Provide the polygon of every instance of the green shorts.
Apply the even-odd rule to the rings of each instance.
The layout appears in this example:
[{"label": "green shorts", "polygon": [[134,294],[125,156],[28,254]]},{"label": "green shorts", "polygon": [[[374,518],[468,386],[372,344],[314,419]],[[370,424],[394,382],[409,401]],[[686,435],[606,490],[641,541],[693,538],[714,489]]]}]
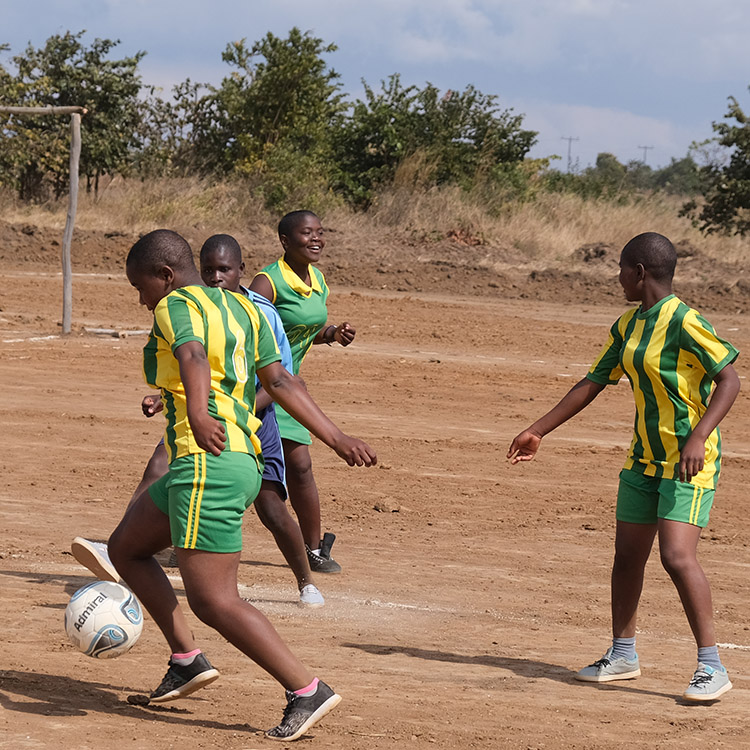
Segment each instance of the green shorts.
[{"label": "green shorts", "polygon": [[282,408],[276,404],[276,415],[280,434],[283,439],[290,440],[297,443],[308,445],[312,444],[311,436],[308,430],[292,417]]},{"label": "green shorts", "polygon": [[176,458],[170,465],[168,473],[149,487],[148,492],[159,509],[169,516],[172,543],[175,547],[225,553],[239,552],[242,548],[242,521],[244,512],[256,498],[261,483],[261,471],[255,457],[249,454],[224,450],[219,456],[203,453]]},{"label": "green shorts", "polygon": [[707,525],[714,497],[714,489],[703,488],[676,480],[652,477],[624,468],[620,473],[620,481],[618,491],[616,515],[617,520],[630,523],[647,524],[656,524],[659,518],[687,523],[703,528]]}]

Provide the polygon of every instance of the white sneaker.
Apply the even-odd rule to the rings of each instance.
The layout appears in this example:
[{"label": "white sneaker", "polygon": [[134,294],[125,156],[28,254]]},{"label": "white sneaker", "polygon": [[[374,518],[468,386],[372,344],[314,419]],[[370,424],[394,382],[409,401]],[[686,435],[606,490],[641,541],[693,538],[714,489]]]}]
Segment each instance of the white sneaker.
[{"label": "white sneaker", "polygon": [[94,574],[98,579],[117,583],[120,579],[119,574],[109,558],[107,544],[91,541],[81,537],[76,537],[71,544],[71,551],[75,559]]},{"label": "white sneaker", "polygon": [[325,604],[324,598],[315,585],[311,584],[307,584],[300,590],[299,601],[299,605],[312,608],[321,607]]}]

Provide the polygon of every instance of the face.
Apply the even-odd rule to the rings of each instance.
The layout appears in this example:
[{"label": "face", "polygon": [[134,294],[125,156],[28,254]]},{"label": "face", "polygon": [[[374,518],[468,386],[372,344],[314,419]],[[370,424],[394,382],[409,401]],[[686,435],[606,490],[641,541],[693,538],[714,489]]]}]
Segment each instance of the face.
[{"label": "face", "polygon": [[642,274],[639,272],[641,267],[634,265],[621,253],[619,265],[620,266],[619,281],[625,293],[625,296],[628,301],[641,301],[641,294],[638,286],[639,282],[642,278]]},{"label": "face", "polygon": [[325,246],[324,231],[317,216],[305,214],[299,220],[289,235],[282,235],[281,240],[285,253],[288,262],[303,264],[317,263]]},{"label": "face", "polygon": [[149,311],[153,311],[160,300],[172,291],[172,281],[174,276],[171,268],[164,267],[161,273],[156,275],[128,268],[126,270],[127,277],[131,284],[139,293],[139,301],[141,305],[145,305]]},{"label": "face", "polygon": [[235,292],[239,292],[240,286],[240,279],[244,272],[245,267],[244,262],[237,263],[231,252],[224,248],[220,248],[201,255],[200,270],[202,279],[207,286],[218,287]]}]

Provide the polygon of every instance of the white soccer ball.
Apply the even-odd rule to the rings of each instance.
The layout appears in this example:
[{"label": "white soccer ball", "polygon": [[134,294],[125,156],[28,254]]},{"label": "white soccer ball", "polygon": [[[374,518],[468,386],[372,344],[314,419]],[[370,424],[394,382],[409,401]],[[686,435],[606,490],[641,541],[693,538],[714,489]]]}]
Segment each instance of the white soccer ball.
[{"label": "white soccer ball", "polygon": [[136,642],[141,634],[143,626],[143,616],[141,606],[131,591],[121,584],[104,581],[97,581],[80,589],[73,594],[65,611],[65,630],[70,640],[80,651],[89,656],[104,659],[117,657],[128,651]]}]

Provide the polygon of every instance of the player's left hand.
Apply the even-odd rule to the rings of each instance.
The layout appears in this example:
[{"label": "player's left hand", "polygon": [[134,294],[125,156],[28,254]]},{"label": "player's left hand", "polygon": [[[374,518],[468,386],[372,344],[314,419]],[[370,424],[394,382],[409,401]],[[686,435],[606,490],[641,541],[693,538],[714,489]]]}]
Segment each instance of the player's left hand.
[{"label": "player's left hand", "polygon": [[347,322],[344,322],[338,325],[334,333],[334,340],[338,342],[341,346],[345,347],[352,343],[356,334],[356,329]]},{"label": "player's left hand", "polygon": [[686,442],[680,454],[679,473],[679,478],[681,482],[688,483],[704,468],[705,456],[705,443],[693,433]]},{"label": "player's left hand", "polygon": [[377,457],[375,452],[368,444],[361,440],[344,434],[341,437],[333,447],[336,453],[351,466],[374,466],[377,462]]}]

